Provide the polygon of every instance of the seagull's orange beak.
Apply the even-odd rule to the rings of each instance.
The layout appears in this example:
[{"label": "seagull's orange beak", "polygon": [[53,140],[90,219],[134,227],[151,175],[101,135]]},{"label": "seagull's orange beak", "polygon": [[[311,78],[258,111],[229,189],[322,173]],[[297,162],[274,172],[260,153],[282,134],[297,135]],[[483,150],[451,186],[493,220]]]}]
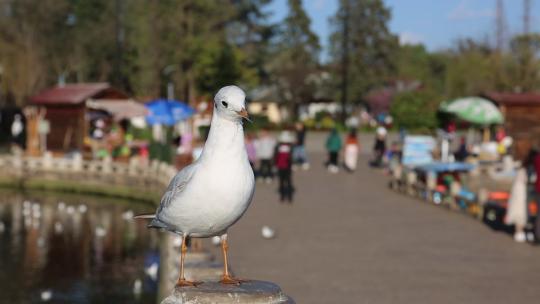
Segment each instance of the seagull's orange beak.
[{"label": "seagull's orange beak", "polygon": [[237,114],[243,118],[244,118],[248,120],[249,120],[249,116],[248,113],[245,108],[242,108],[242,110],[237,112]]}]

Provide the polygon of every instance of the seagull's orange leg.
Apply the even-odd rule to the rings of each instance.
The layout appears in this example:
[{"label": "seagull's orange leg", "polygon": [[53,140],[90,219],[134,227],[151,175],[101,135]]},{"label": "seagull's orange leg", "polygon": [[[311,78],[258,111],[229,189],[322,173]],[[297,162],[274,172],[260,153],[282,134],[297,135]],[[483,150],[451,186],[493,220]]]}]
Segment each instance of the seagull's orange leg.
[{"label": "seagull's orange leg", "polygon": [[227,234],[225,234],[221,236],[221,240],[222,250],[224,261],[224,271],[221,281],[220,279],[220,283],[225,284],[231,284],[238,285],[243,282],[246,282],[246,280],[235,278],[231,276],[228,270],[228,258],[227,253],[228,251]]},{"label": "seagull's orange leg", "polygon": [[187,236],[185,233],[182,237],[181,251],[180,268],[180,276],[176,284],[176,286],[182,287],[189,286],[196,286],[200,284],[202,284],[202,282],[193,281],[189,281],[185,279],[184,274],[184,264],[185,256],[187,252],[187,247],[186,242]]}]

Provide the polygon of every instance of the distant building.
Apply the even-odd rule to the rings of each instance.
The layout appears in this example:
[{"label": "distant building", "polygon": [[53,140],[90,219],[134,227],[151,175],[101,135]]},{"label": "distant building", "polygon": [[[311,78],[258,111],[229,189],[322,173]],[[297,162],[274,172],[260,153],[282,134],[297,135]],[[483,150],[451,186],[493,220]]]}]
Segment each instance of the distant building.
[{"label": "distant building", "polygon": [[30,98],[30,104],[41,109],[45,109],[45,118],[49,123],[49,133],[47,137],[47,150],[58,151],[82,150],[84,138],[87,135],[89,126],[86,117],[88,110],[86,102],[91,99],[93,100],[106,99],[128,99],[127,95],[119,90],[112,87],[107,83],[80,83],[76,84],[68,84],[47,89],[35,95]]},{"label": "distant building", "polygon": [[[248,112],[254,114],[267,116],[270,122],[278,124],[290,119],[293,114],[290,105],[285,100],[286,92],[281,92],[277,85],[261,86],[249,92],[248,95],[249,100],[248,107]],[[328,88],[329,86],[330,76],[327,72],[320,71],[311,74],[306,78],[306,82],[314,88],[309,99],[296,103],[298,117],[302,120],[310,118],[314,118],[316,113],[322,111],[328,112],[333,114],[339,112],[340,104],[334,101],[330,96]]]},{"label": "distant building", "polygon": [[500,109],[505,119],[504,126],[507,134],[513,138],[514,156],[518,159],[524,159],[532,147],[540,148],[540,93],[516,93],[490,92],[481,95],[486,98],[494,102]]},{"label": "distant building", "polygon": [[249,100],[248,105],[248,111],[250,114],[266,116],[270,122],[277,124],[281,123],[287,116],[286,110],[283,106],[282,98],[278,95],[278,88],[275,86],[262,86],[249,92],[248,96]]}]

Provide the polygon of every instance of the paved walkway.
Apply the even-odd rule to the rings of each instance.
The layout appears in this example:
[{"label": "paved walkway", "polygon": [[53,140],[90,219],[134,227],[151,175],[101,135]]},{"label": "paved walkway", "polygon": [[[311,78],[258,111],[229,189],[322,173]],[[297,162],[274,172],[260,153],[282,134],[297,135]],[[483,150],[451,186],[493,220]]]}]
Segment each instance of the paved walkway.
[{"label": "paved walkway", "polygon": [[[361,158],[359,172],[352,174],[342,172],[332,176],[322,168],[323,154],[312,154],[313,166],[311,170],[297,172],[294,177],[298,189],[294,205],[279,205],[275,184],[269,185],[258,182],[254,203],[246,215],[229,233],[232,266],[240,277],[261,279],[276,282],[299,303],[535,303],[540,302],[540,247],[514,243],[509,235],[492,231],[477,220],[389,191],[386,187],[386,178],[379,172],[366,167],[367,157]],[[259,233],[263,224],[276,228],[277,236],[274,240],[264,240]]]}]

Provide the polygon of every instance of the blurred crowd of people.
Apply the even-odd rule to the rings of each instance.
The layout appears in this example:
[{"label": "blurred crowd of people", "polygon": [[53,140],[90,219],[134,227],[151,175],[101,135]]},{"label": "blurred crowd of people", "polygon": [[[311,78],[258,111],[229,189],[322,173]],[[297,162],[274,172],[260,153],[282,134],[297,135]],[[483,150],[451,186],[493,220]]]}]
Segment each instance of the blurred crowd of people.
[{"label": "blurred crowd of people", "polygon": [[[247,132],[245,141],[248,158],[258,181],[270,184],[276,177],[278,180],[278,191],[281,202],[292,202],[295,190],[293,179],[293,172],[297,170],[310,170],[310,164],[306,148],[306,127],[302,122],[296,122],[294,129],[285,129],[277,133],[264,129],[254,133]],[[352,128],[343,139],[338,129],[334,128],[330,131],[324,144],[328,155],[324,165],[330,173],[337,174],[342,168],[352,174],[357,168],[358,156],[360,152],[360,144],[357,134],[357,128]],[[383,143],[381,148],[381,144],[376,144],[378,151],[383,154],[386,134],[382,134],[378,140]]]},{"label": "blurred crowd of people", "polygon": [[325,145],[328,155],[328,159],[326,163],[326,166],[329,172],[334,174],[339,172],[340,166],[341,168],[339,159],[342,153],[343,160],[342,167],[347,171],[351,173],[355,171],[357,167],[358,155],[360,148],[360,144],[357,135],[356,129],[351,129],[345,139],[344,144],[337,129],[332,129],[327,139]]},{"label": "blurred crowd of people", "polygon": [[256,133],[247,133],[245,141],[247,154],[257,180],[271,183],[277,175],[279,182],[278,190],[281,202],[285,202],[292,203],[295,189],[293,184],[292,175],[293,170],[299,168],[307,171],[310,167],[305,147],[306,129],[302,123],[296,123],[294,130],[282,130],[277,138],[268,130],[263,129]]}]

